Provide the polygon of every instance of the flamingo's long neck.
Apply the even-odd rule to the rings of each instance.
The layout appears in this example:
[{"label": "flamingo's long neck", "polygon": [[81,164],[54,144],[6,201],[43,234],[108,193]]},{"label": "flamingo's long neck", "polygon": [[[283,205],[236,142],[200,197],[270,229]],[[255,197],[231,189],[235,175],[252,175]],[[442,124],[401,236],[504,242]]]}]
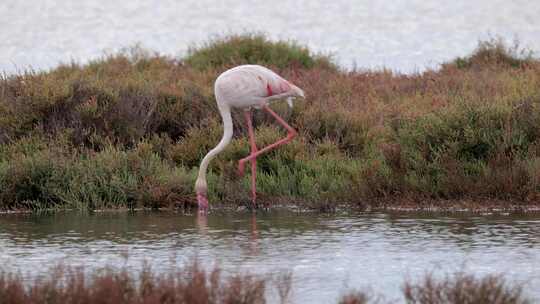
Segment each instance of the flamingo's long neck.
[{"label": "flamingo's long neck", "polygon": [[233,132],[233,126],[230,108],[228,105],[219,105],[219,109],[222,117],[223,123],[223,127],[224,131],[223,136],[221,140],[216,147],[209,151],[203,159],[200,165],[199,170],[198,177],[196,182],[195,189],[197,193],[206,193],[207,189],[206,174],[208,166],[211,160],[218,154],[225,149],[225,148],[230,142],[232,138]]}]

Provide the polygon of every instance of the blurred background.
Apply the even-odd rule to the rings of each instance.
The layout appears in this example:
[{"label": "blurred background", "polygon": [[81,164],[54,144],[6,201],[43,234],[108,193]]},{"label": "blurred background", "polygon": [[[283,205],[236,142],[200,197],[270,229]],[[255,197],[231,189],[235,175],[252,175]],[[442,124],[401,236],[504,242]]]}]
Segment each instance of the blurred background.
[{"label": "blurred background", "polygon": [[335,61],[345,68],[386,68],[406,73],[422,71],[427,68],[435,68],[441,63],[470,53],[480,40],[499,35],[508,42],[518,39],[522,47],[540,51],[540,1],[469,0],[444,1],[404,0],[377,2],[367,0],[251,1],[233,0],[225,1],[203,0],[163,1],[139,0],[125,1],[91,0],[45,0],[31,1],[3,0],[0,4],[0,70],[8,74],[31,68],[37,70],[48,69],[62,62],[76,61],[82,63],[139,43],[143,48],[174,56],[183,56],[190,46],[200,45],[213,37],[236,33],[265,33],[272,39],[295,40],[314,51],[333,55]]}]

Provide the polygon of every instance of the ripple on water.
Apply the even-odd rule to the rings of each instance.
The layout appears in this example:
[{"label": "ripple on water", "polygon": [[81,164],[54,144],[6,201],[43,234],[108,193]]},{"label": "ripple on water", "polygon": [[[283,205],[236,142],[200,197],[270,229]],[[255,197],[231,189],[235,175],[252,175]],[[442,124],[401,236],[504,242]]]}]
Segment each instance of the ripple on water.
[{"label": "ripple on water", "polygon": [[0,215],[0,257],[4,267],[21,271],[27,277],[43,274],[48,270],[42,266],[62,262],[70,265],[97,268],[108,265],[136,270],[146,261],[159,271],[169,269],[176,263],[185,263],[195,256],[211,267],[217,260],[224,270],[233,272],[244,271],[264,274],[293,270],[295,289],[294,297],[299,303],[316,297],[321,303],[331,302],[348,289],[370,286],[375,292],[382,291],[391,298],[399,297],[401,286],[405,277],[417,278],[429,271],[452,272],[464,269],[478,274],[503,273],[515,282],[527,282],[526,291],[540,299],[540,290],[528,287],[540,284],[539,271],[530,265],[540,265],[540,217],[433,217],[410,214],[380,214],[324,215],[271,212],[252,219],[249,214],[232,214],[225,216],[210,215],[206,223],[202,223],[193,216],[148,213],[126,214],[101,214],[86,216],[68,213],[53,217]]}]

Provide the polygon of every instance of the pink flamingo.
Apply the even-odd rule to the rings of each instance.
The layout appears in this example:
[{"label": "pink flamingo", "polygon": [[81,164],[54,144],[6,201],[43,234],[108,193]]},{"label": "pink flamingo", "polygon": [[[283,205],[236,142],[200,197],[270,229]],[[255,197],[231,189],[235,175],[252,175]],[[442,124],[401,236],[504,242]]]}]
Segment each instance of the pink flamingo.
[{"label": "pink flamingo", "polygon": [[[239,175],[243,175],[246,161],[251,161],[251,190],[253,207],[256,207],[256,158],[263,153],[289,142],[296,136],[297,132],[268,106],[270,101],[287,98],[288,103],[292,108],[292,98],[300,97],[305,98],[303,91],[299,88],[269,69],[258,65],[243,65],[227,70],[216,79],[214,88],[217,105],[223,120],[224,134],[217,146],[208,152],[201,162],[195,188],[200,212],[207,213],[208,207],[206,173],[209,162],[230,143],[233,133],[233,126],[231,114],[231,108],[237,108],[244,109],[244,114],[248,128],[251,151],[250,155],[239,161]],[[255,140],[250,108],[263,109],[275,118],[289,133],[286,137],[262,149],[257,148]]]}]

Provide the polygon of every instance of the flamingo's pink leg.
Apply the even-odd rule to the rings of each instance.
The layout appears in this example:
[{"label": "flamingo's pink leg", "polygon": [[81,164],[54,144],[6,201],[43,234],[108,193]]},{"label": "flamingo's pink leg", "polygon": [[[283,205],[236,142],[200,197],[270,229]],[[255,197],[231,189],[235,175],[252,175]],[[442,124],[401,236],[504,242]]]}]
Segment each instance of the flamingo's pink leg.
[{"label": "flamingo's pink leg", "polygon": [[[254,131],[252,123],[251,114],[251,110],[245,110],[244,114],[248,128],[249,139],[250,143],[251,150],[250,155],[252,155],[258,151],[255,140]],[[256,158],[251,161],[251,183],[252,199],[253,207],[255,207],[256,201]],[[242,165],[240,170],[244,170]]]},{"label": "flamingo's pink leg", "polygon": [[266,105],[262,107],[279,122],[284,128],[288,130],[288,135],[284,138],[272,144],[261,149],[256,151],[255,153],[251,153],[249,156],[244,158],[239,161],[239,169],[242,173],[246,161],[251,161],[255,160],[258,156],[275,148],[279,146],[287,143],[291,141],[298,133],[268,106]]}]

